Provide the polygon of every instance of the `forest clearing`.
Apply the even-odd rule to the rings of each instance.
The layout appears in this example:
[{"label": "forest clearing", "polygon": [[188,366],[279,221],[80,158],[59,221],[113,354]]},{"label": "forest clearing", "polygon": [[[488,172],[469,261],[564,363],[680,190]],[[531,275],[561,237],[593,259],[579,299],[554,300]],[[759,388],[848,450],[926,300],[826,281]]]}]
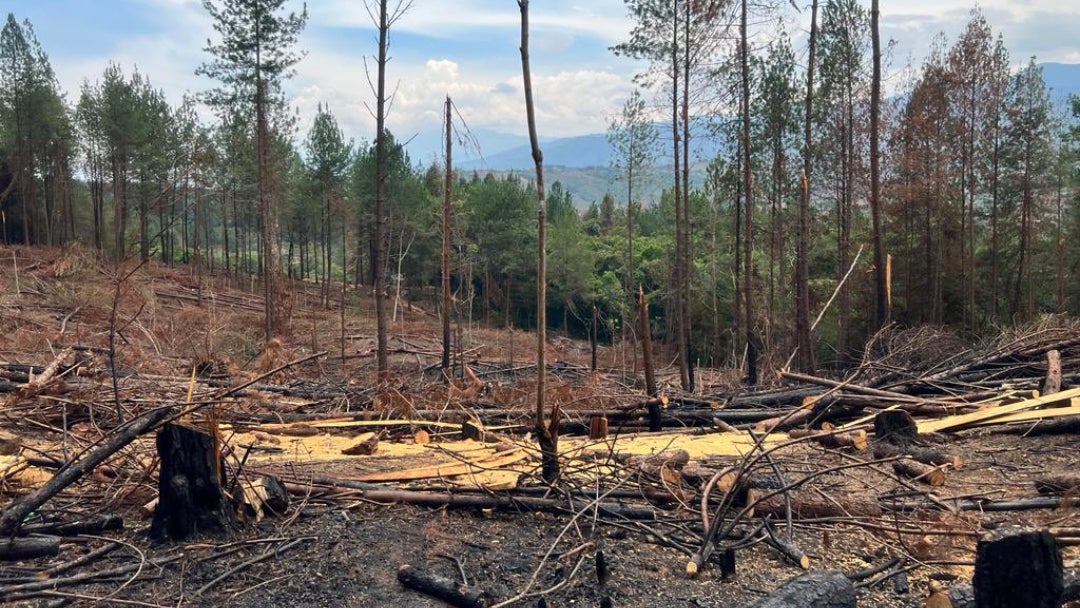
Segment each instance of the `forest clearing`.
[{"label": "forest clearing", "polygon": [[[0,32],[0,599],[4,606],[327,606],[856,608],[1080,608],[1080,67],[1074,35],[1057,32],[1076,8],[928,6],[937,21],[880,0],[597,0],[591,3],[458,0],[453,8],[404,0],[124,0],[87,6],[77,0],[28,0],[19,8],[39,22],[9,14]],[[90,23],[100,45],[72,50],[67,39]],[[992,19],[1005,29],[1023,61],[1013,60]],[[505,149],[485,159],[486,141]]]},{"label": "forest clearing", "polygon": [[[600,346],[593,371],[588,342],[551,338],[548,397],[556,407],[563,478],[553,487],[541,480],[539,450],[529,433],[535,367],[517,345],[532,341],[522,330],[463,329],[461,352],[474,381],[440,378],[437,318],[407,305],[392,330],[391,380],[376,382],[370,315],[350,313],[342,329],[340,311],[321,307],[317,286],[294,285],[293,339],[262,352],[260,296],[216,276],[200,281],[188,270],[145,265],[122,282],[77,249],[8,248],[0,252],[3,300],[0,487],[6,539],[0,546],[0,600],[17,605],[101,602],[114,605],[438,606],[443,602],[398,583],[398,568],[408,564],[468,592],[453,605],[489,606],[525,594],[520,604],[645,606],[742,605],[755,601],[805,570],[843,572],[862,606],[942,606],[927,599],[949,594],[952,606],[970,606],[978,539],[1013,525],[1046,531],[1060,548],[1066,597],[1076,599],[1080,546],[1075,440],[1080,424],[1076,363],[1080,353],[1080,330],[1055,317],[983,344],[967,344],[945,332],[926,330],[884,334],[881,357],[864,360],[856,373],[839,381],[778,376],[759,389],[743,389],[732,375],[703,373],[704,388],[692,395],[679,390],[677,368],[660,367],[663,431],[649,432],[649,400],[638,386],[618,347]],[[224,523],[209,517],[188,540],[159,544],[148,540],[160,481],[153,427],[165,421],[217,434],[224,448],[223,482],[247,514]],[[876,435],[874,419],[909,411],[917,423],[916,445]],[[11,512],[62,474],[79,468],[80,473],[12,523]],[[1047,354],[1054,350],[1064,371],[1047,396]],[[163,410],[146,432],[127,436],[124,429]],[[707,545],[714,554],[689,577],[687,568]],[[370,298],[349,294],[351,312],[371,309]],[[115,294],[115,368],[107,363]],[[259,494],[267,476],[283,494]],[[706,520],[725,524],[710,538]]]}]

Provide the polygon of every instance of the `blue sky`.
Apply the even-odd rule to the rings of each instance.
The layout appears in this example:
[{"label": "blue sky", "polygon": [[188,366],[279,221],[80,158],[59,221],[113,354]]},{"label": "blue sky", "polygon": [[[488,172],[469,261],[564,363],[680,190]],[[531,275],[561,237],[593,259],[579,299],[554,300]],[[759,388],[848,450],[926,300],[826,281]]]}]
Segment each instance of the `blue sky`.
[{"label": "blue sky", "polygon": [[[392,31],[388,81],[398,92],[387,125],[404,140],[417,135],[417,156],[434,153],[445,95],[450,93],[470,127],[480,134],[485,155],[498,151],[502,140],[489,133],[524,134],[525,128],[518,48],[519,16],[515,0],[416,0]],[[20,19],[30,18],[64,88],[74,98],[83,79],[97,79],[111,59],[129,71],[135,66],[175,102],[187,91],[203,91],[209,84],[193,74],[205,57],[202,48],[213,31],[199,0],[9,0],[3,5]],[[632,76],[644,66],[612,55],[607,49],[626,37],[632,25],[621,0],[533,0],[531,4],[533,71],[540,135],[555,137],[601,132],[632,88]],[[301,139],[319,102],[330,105],[347,134],[360,140],[372,136],[374,122],[368,107],[373,98],[363,69],[376,47],[376,37],[362,0],[308,0],[309,24],[300,41],[307,54],[287,88],[299,113]],[[1003,34],[1015,64],[1037,54],[1039,60],[1080,63],[1080,46],[1075,33],[1080,24],[1080,3],[1055,0],[984,0],[980,5],[995,31]],[[904,63],[920,63],[934,34],[943,31],[950,40],[961,31],[974,4],[963,0],[881,0],[883,36],[896,41],[892,51],[891,81],[899,83]],[[785,3],[786,25],[798,50],[804,46],[807,12],[797,13]]]}]

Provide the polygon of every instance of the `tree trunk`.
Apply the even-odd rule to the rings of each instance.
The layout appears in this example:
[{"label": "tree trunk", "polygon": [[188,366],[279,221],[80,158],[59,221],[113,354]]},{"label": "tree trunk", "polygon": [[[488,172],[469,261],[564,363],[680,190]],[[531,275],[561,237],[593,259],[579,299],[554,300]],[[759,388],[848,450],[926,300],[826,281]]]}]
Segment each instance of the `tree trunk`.
[{"label": "tree trunk", "polygon": [[448,95],[445,104],[446,139],[444,187],[444,196],[442,214],[441,275],[442,309],[441,321],[442,325],[442,357],[441,362],[445,380],[450,380],[451,352],[451,334],[450,330],[451,298],[450,277],[451,223],[452,189],[453,185],[452,168],[452,102]]},{"label": "tree trunk", "polygon": [[978,542],[975,570],[973,582],[975,603],[979,608],[1009,608],[1019,606],[1030,608],[1057,608],[1061,607],[1064,588],[1063,575],[1063,564],[1057,539],[1047,531],[1023,531],[1013,526],[1009,526],[988,535]]},{"label": "tree trunk", "polygon": [[373,282],[375,295],[377,336],[377,370],[381,380],[385,380],[388,373],[387,315],[386,306],[387,296],[387,280],[386,249],[387,245],[385,209],[387,193],[387,157],[385,124],[386,104],[385,79],[389,23],[387,11],[387,0],[379,0],[379,37],[376,115],[376,186],[375,209],[375,241],[372,258]]},{"label": "tree trunk", "polygon": [[856,604],[855,590],[851,581],[840,572],[826,571],[814,571],[802,575],[786,582],[767,596],[744,607],[747,608],[855,608]]},{"label": "tree trunk", "polygon": [[743,244],[743,282],[744,316],[747,352],[747,384],[752,386],[758,383],[756,334],[754,330],[752,264],[753,242],[752,232],[753,226],[753,212],[750,140],[750,91],[748,35],[747,31],[748,11],[747,0],[743,0],[741,7],[741,21],[740,25],[741,47],[742,103],[742,132],[744,225]]},{"label": "tree trunk", "polygon": [[811,7],[811,27],[809,39],[809,51],[807,71],[807,83],[804,118],[804,130],[803,169],[799,216],[796,263],[796,331],[798,354],[798,368],[805,373],[813,373],[815,367],[813,346],[810,327],[809,284],[809,261],[810,195],[810,189],[812,165],[812,133],[811,122],[813,107],[813,82],[815,63],[818,0],[813,0]]},{"label": "tree trunk", "polygon": [[224,480],[224,464],[211,436],[195,429],[170,423],[165,425],[157,434],[157,448],[161,463],[158,504],[155,509],[149,536],[156,541],[183,540],[197,534],[205,533],[229,536],[237,524],[234,507],[222,487]]},{"label": "tree trunk", "polygon": [[881,63],[879,21],[879,0],[872,0],[871,13],[871,30],[873,51],[873,70],[871,88],[870,129],[870,164],[871,182],[870,205],[872,217],[872,232],[875,293],[875,306],[874,329],[880,329],[888,322],[889,312],[887,293],[885,259],[883,241],[882,215],[880,193],[880,146],[879,142],[881,89]]},{"label": "tree trunk", "polygon": [[[546,374],[546,327],[547,323],[546,308],[547,291],[546,266],[546,211],[543,175],[543,158],[538,139],[535,119],[528,44],[529,37],[528,0],[518,0],[521,17],[521,43],[520,47],[528,128],[537,181],[537,213],[538,249],[537,272],[537,384],[535,421],[535,430],[542,454],[542,473],[546,481],[553,481],[559,474],[559,467],[556,435],[544,425]],[[557,428],[557,420],[552,420],[552,426]]]}]

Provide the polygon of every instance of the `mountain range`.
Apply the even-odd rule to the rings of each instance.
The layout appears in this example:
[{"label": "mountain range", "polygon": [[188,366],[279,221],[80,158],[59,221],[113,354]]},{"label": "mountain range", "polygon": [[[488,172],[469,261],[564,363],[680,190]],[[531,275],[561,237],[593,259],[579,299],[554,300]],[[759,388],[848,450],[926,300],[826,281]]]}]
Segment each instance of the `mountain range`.
[{"label": "mountain range", "polygon": [[[624,187],[617,183],[615,172],[611,169],[612,149],[605,132],[577,136],[541,139],[548,184],[558,180],[573,196],[578,207],[583,209],[609,192],[615,193],[617,201],[623,199],[617,193]],[[471,135],[483,148],[501,151],[481,156],[474,146],[466,146],[460,153],[456,164],[459,170],[484,174],[532,173],[533,163],[527,137],[493,131],[478,130]],[[1068,113],[1068,98],[1072,94],[1080,95],[1080,64],[1042,63],[1043,75],[1053,103],[1064,113]],[[671,123],[657,123],[655,127],[659,133],[656,169],[651,172],[656,179],[646,179],[640,192],[645,199],[653,198],[659,194],[671,163],[670,140],[667,136]],[[705,163],[721,149],[706,122],[702,122],[693,129],[692,140],[694,149],[691,182],[701,184]],[[409,145],[410,149],[439,149],[436,135],[418,134]],[[425,163],[432,159],[412,158]]]}]

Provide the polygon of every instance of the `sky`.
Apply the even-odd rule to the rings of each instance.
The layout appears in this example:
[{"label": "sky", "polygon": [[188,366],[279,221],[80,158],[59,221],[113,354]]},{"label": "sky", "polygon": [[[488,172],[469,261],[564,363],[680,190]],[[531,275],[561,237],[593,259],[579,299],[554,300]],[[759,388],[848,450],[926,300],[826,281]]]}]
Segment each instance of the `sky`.
[{"label": "sky", "polygon": [[[436,159],[445,97],[452,96],[460,119],[478,136],[482,154],[491,154],[518,142],[526,132],[519,46],[520,25],[517,4],[514,0],[413,0],[411,8],[391,27],[387,83],[396,93],[387,123],[399,140],[411,140],[412,160],[426,163]],[[193,72],[208,58],[203,49],[214,31],[200,0],[7,0],[5,7],[21,21],[29,18],[70,100],[74,101],[83,80],[96,81],[111,60],[128,72],[136,68],[177,104],[185,93],[205,91],[213,84]],[[534,0],[530,4],[532,70],[539,135],[548,138],[603,132],[633,87],[633,76],[645,68],[642,63],[613,55],[608,48],[626,39],[633,25],[622,0]],[[302,141],[319,103],[328,105],[348,136],[364,142],[374,135],[373,98],[365,68],[373,74],[377,37],[363,0],[308,0],[309,21],[298,45],[306,54],[286,88],[299,117],[297,140]],[[996,33],[1001,33],[1016,65],[1034,55],[1041,61],[1080,63],[1080,2],[1056,0],[983,0],[979,5]],[[933,38],[942,31],[950,42],[962,31],[975,4],[964,0],[881,0],[882,37],[893,41],[885,88],[899,86],[906,63],[920,64]],[[785,25],[797,50],[804,49],[809,10],[798,11],[781,1],[788,19]],[[760,29],[758,41],[771,34],[772,25]]]}]

